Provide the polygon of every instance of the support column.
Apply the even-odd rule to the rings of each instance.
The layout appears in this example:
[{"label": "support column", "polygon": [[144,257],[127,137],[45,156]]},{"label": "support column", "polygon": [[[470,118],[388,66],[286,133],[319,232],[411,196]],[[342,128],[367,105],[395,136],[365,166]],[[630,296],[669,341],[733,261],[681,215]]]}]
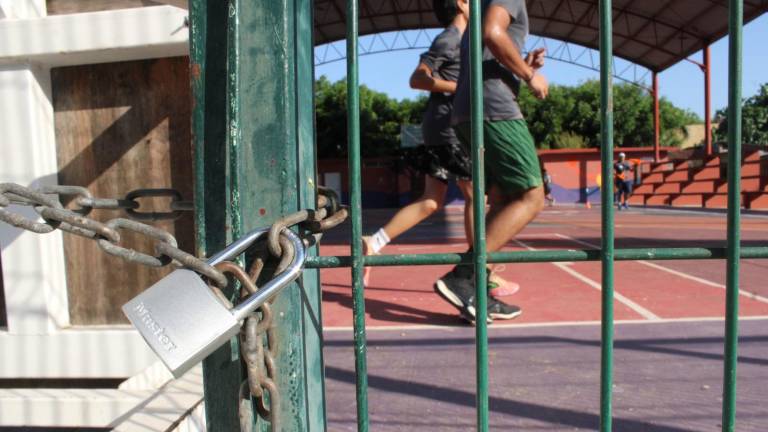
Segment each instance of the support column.
[{"label": "support column", "polygon": [[660,119],[659,96],[658,73],[654,71],[653,74],[653,87],[652,91],[653,95],[653,116],[654,138],[654,142],[653,146],[654,150],[654,162],[659,162],[661,158],[660,155]]},{"label": "support column", "polygon": [[[202,204],[197,210],[199,248],[210,255],[227,237],[269,225],[282,216],[306,208],[314,208],[316,187],[313,84],[312,0],[279,1],[263,0],[192,0],[192,83],[195,94],[194,130],[197,159],[196,201]],[[285,288],[273,303],[277,347],[277,375],[274,379],[280,392],[281,431],[325,431],[325,417],[319,275],[318,270],[306,270],[299,282]],[[219,350],[204,362],[207,428],[214,431],[238,430],[238,391],[242,378],[237,343]],[[267,430],[260,419],[254,430]],[[222,107],[222,93],[228,97]],[[200,103],[206,104],[203,112],[199,107]],[[227,73],[221,74],[222,62]]]},{"label": "support column", "polygon": [[704,63],[703,67],[705,87],[705,143],[706,155],[710,157],[713,153],[712,142],[712,125],[711,121],[712,117],[711,112],[711,66],[710,47],[708,43],[704,49]]}]

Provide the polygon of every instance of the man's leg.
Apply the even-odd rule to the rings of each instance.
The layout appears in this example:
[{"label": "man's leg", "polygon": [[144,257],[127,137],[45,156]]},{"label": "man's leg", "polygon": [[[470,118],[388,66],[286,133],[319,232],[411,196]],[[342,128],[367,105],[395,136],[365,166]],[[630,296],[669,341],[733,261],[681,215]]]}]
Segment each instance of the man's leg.
[{"label": "man's leg", "polygon": [[544,200],[543,187],[539,186],[526,191],[510,195],[505,194],[497,187],[493,185],[489,197],[491,208],[487,219],[486,246],[488,252],[498,251],[502,248],[529,223],[535,218],[544,207]]},{"label": "man's leg", "polygon": [[[448,184],[429,175],[425,175],[425,191],[419,199],[399,210],[387,224],[376,232],[373,236],[363,236],[363,252],[365,256],[378,254],[381,249],[392,240],[430,216],[444,205]],[[372,267],[365,267],[363,279],[365,285],[369,284]]]}]

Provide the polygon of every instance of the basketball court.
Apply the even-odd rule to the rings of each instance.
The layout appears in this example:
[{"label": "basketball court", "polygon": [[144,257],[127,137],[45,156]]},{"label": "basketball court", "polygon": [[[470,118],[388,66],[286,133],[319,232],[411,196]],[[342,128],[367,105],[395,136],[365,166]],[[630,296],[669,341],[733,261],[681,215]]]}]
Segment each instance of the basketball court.
[{"label": "basketball court", "polygon": [[[616,321],[615,424],[620,431],[703,431],[720,429],[723,336],[725,304],[725,262],[721,260],[691,261],[629,261],[616,263]],[[599,424],[600,322],[600,262],[567,262],[557,263],[508,264],[500,273],[521,285],[521,291],[506,300],[523,307],[523,314],[513,321],[496,321],[490,327],[491,428],[497,430],[596,430]],[[474,426],[474,329],[459,318],[455,310],[434,293],[431,284],[451,266],[375,267],[366,294],[371,430],[412,430],[414,425],[429,425],[429,430],[468,430]],[[763,384],[768,377],[768,265],[759,260],[742,260],[740,315],[741,321],[738,415],[742,431],[768,431],[767,391]],[[329,430],[354,430],[354,366],[352,352],[352,301],[349,269],[323,269],[322,273]],[[725,242],[725,215],[720,213],[663,209],[632,209],[616,214],[617,247],[722,247]],[[600,209],[557,207],[547,209],[506,248],[510,250],[581,249],[600,247]],[[455,207],[426,221],[385,248],[385,254],[464,252],[461,208]],[[745,214],[741,231],[744,246],[764,244],[768,236],[768,215]],[[322,255],[348,255],[347,238],[331,236],[323,239]],[[366,232],[376,229],[392,215],[387,211],[370,211],[364,217]]]}]

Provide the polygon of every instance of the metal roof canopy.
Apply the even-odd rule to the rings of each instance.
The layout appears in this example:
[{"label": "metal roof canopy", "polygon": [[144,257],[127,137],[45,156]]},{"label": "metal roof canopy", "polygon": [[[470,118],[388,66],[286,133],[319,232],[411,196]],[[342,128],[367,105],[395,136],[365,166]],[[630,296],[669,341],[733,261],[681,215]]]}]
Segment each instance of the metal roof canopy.
[{"label": "metal roof canopy", "polygon": [[[728,30],[728,0],[613,0],[614,55],[643,66],[655,72],[661,72],[726,35]],[[596,49],[599,43],[598,0],[527,0],[531,34],[574,43]],[[359,35],[373,34],[399,30],[433,28],[440,27],[432,11],[432,0],[360,0]],[[346,0],[315,0],[315,43],[319,45],[344,39],[346,30],[345,20]],[[748,22],[768,11],[768,0],[744,0],[744,23]]]}]

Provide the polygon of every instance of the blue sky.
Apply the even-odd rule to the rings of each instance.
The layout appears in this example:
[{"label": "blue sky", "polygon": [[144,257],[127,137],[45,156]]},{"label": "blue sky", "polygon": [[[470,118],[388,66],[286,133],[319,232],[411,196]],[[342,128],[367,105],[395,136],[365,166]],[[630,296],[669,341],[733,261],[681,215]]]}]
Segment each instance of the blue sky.
[{"label": "blue sky", "polygon": [[[369,87],[399,99],[416,97],[419,93],[407,87],[409,77],[417,63],[421,49],[400,51],[362,56],[360,60],[360,81]],[[670,100],[677,106],[691,110],[703,118],[704,110],[704,89],[703,74],[698,66],[687,61],[683,61],[659,74],[660,89],[662,96]],[[760,84],[768,82],[768,48],[764,45],[768,39],[768,13],[744,26],[744,55],[743,94],[746,98],[756,93]],[[728,95],[728,41],[726,37],[711,45],[712,65],[712,113],[726,106]],[[599,78],[598,72],[556,61],[550,61],[543,71],[552,84],[574,85],[586,80]],[[325,75],[333,81],[346,77],[346,63],[341,61],[316,66],[316,76]],[[692,60],[703,62],[702,52],[690,56]],[[621,70],[625,67],[620,61],[615,69]],[[419,34],[411,32],[410,37],[414,40]],[[342,42],[337,47],[343,52],[344,48]],[[530,41],[535,43],[538,38],[532,37]]]}]

